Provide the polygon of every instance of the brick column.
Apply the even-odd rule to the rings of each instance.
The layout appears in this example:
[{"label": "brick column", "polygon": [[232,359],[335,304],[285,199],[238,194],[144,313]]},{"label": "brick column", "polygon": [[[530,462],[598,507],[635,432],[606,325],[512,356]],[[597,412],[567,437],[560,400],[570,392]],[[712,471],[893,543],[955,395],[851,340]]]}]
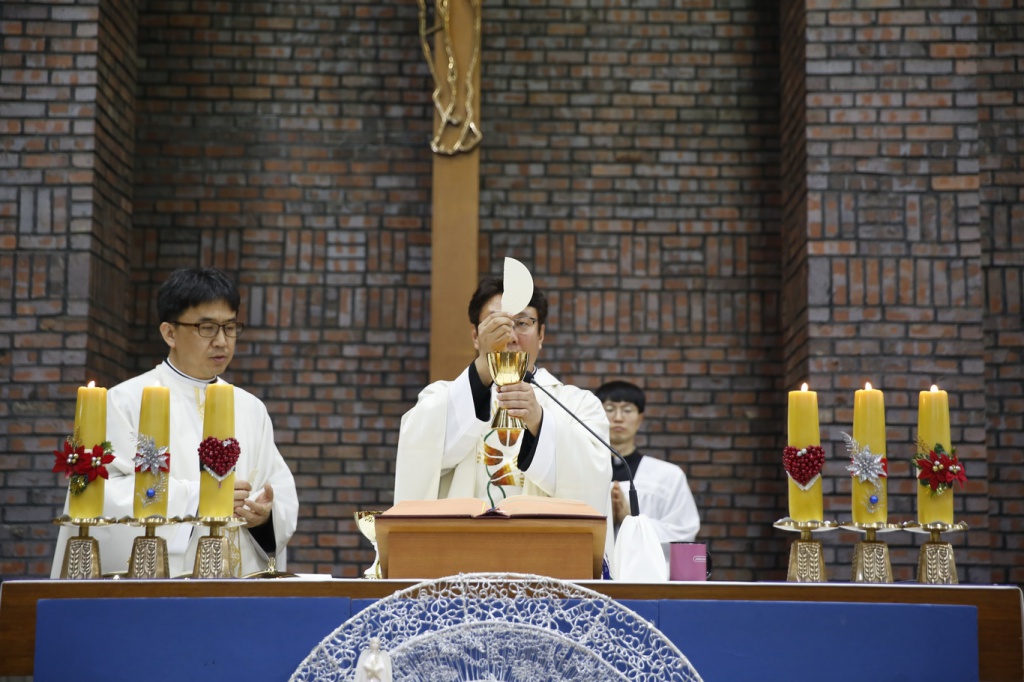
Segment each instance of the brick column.
[{"label": "brick column", "polygon": [[64,4],[7,2],[2,6],[0,66],[0,127],[5,149],[0,172],[0,390],[0,450],[6,455],[0,468],[0,517],[9,536],[23,540],[17,554],[4,552],[0,571],[4,576],[48,574],[55,529],[45,524],[63,505],[64,491],[50,472],[53,450],[72,428],[76,386],[89,379],[108,386],[121,378],[117,369],[126,351],[125,334],[134,122],[133,118],[135,9],[133,0],[105,0]]},{"label": "brick column", "polygon": [[[805,115],[806,198],[795,211],[789,242],[807,267],[788,266],[796,275],[786,284],[791,307],[806,304],[806,314],[790,315],[786,322],[795,334],[806,316],[806,340],[791,342],[787,357],[796,358],[821,396],[823,440],[833,442],[827,474],[835,489],[826,491],[828,515],[849,519],[850,503],[841,432],[852,428],[852,394],[868,380],[886,392],[891,521],[916,518],[914,471],[910,461],[915,450],[917,393],[935,383],[950,393],[952,438],[972,480],[969,494],[957,495],[956,517],[970,524],[971,533],[954,538],[961,578],[971,582],[989,581],[985,426],[985,361],[979,203],[978,97],[975,56],[976,11],[948,9],[947,2],[913,3],[913,8],[862,9],[864,2],[808,0],[787,12],[806,21],[804,99],[785,105]],[[907,540],[892,554],[897,579],[911,579],[918,552]],[[844,562],[850,550],[842,545],[840,561]]]}]

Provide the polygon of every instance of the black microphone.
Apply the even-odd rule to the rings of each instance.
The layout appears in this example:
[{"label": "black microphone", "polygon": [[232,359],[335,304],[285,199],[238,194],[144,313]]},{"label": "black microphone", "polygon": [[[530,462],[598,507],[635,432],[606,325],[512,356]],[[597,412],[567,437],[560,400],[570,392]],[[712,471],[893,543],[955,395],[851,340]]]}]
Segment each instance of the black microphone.
[{"label": "black microphone", "polygon": [[630,484],[629,496],[630,516],[639,516],[639,502],[635,484],[629,466],[624,457],[613,448],[610,444],[606,442],[590,427],[535,380],[534,372],[527,371],[524,376],[524,381],[533,385],[538,388],[561,408],[579,424],[585,428],[597,441],[603,445],[616,457],[622,462],[625,467]]}]

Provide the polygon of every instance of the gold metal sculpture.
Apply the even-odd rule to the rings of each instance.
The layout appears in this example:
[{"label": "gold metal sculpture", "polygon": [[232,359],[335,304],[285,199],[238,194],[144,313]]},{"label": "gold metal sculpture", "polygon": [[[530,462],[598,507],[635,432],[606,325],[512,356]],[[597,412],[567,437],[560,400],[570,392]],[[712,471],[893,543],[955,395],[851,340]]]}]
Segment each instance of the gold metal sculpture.
[{"label": "gold metal sculpture", "polygon": [[[480,0],[467,0],[471,13],[472,38],[468,63],[461,73],[456,55],[457,51],[452,33],[452,3],[461,0],[433,0],[433,22],[428,21],[429,9],[426,0],[417,0],[419,7],[419,30],[423,52],[435,86],[432,97],[436,111],[436,126],[431,143],[431,150],[436,154],[452,155],[473,150],[480,142],[482,138],[474,105],[476,94],[474,83],[480,60],[481,38],[481,9]],[[441,78],[430,40],[436,33],[440,33],[440,49],[443,49],[444,73]]]}]

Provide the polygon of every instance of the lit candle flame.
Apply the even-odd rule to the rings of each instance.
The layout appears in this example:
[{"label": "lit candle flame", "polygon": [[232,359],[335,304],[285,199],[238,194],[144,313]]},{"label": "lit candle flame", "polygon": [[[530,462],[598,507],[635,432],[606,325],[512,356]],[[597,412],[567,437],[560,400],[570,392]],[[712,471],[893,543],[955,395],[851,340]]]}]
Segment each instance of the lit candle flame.
[{"label": "lit candle flame", "polygon": [[932,385],[930,391],[933,392],[938,392],[939,389],[938,389],[937,385]]},{"label": "lit candle flame", "polygon": [[808,385],[805,381],[805,383],[803,383],[801,387],[801,391],[808,391]]},{"label": "lit candle flame", "polygon": [[88,384],[88,388],[94,388],[95,386],[95,381],[90,381]]},{"label": "lit candle flame", "polygon": [[872,386],[870,382],[866,382],[865,385],[865,390],[872,390]]}]

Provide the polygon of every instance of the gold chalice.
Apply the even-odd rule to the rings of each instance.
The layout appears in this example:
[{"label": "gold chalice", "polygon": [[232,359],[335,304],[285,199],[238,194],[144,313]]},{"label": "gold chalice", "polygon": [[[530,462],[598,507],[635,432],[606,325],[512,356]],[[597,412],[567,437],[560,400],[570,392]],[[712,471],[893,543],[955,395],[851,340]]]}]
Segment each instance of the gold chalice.
[{"label": "gold chalice", "polygon": [[379,553],[376,539],[375,522],[375,517],[383,512],[376,510],[372,511],[358,511],[353,514],[358,528],[362,535],[370,541],[375,551],[375,559],[371,567],[364,571],[363,577],[367,579],[380,579],[382,576],[379,561]]},{"label": "gold chalice", "polygon": [[[494,381],[499,387],[518,383],[523,380],[528,366],[528,353],[524,351],[499,351],[488,353],[487,357],[489,370]],[[492,428],[502,430],[515,429],[521,431],[526,427],[521,418],[510,416],[505,408],[499,407],[496,411],[491,423]]]}]

